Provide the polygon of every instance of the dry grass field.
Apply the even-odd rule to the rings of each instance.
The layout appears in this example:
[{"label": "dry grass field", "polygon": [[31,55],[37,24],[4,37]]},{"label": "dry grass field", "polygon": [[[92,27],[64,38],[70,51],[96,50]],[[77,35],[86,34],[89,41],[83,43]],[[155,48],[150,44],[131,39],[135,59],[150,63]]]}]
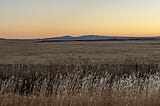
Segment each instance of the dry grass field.
[{"label": "dry grass field", "polygon": [[35,43],[31,41],[27,41],[23,42],[19,41],[6,41],[2,40],[0,43],[0,106],[159,106],[160,104],[160,45],[159,41],[118,41],[76,42],[59,42],[39,43]]},{"label": "dry grass field", "polygon": [[4,42],[0,41],[0,63],[3,64],[15,63],[16,64],[30,63],[35,64],[41,63],[41,64],[45,63],[50,63],[50,62],[58,64],[66,64],[75,63],[79,62],[79,57],[83,58],[88,59],[88,62],[93,63],[114,63],[118,64],[129,63],[160,63],[160,41],[156,40],[157,41],[116,41],[86,42],[58,42],[38,43],[32,43],[31,41],[27,42],[6,41]]}]

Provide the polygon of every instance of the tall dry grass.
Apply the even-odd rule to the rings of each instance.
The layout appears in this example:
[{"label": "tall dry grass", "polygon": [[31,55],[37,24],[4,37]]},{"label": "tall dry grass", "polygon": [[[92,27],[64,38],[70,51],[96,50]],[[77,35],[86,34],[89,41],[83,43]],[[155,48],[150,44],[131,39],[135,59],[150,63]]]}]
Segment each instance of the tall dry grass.
[{"label": "tall dry grass", "polygon": [[83,63],[76,65],[71,65],[63,64],[65,65],[53,64],[46,65],[44,64],[39,64],[35,65],[31,64],[0,64],[0,105],[3,106],[144,106],[148,105],[151,106],[155,106],[160,105],[159,98],[160,100],[160,68],[158,64],[97,64],[93,65],[86,62],[87,63]]}]

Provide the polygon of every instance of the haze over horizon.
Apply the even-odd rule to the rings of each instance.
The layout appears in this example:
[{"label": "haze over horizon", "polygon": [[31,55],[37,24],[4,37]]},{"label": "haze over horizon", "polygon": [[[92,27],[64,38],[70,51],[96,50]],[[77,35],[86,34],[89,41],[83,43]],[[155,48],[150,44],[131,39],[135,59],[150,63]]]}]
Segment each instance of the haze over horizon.
[{"label": "haze over horizon", "polygon": [[158,0],[57,0],[0,0],[0,7],[1,7],[0,11],[1,15],[0,22],[0,38],[41,38],[58,36],[69,35],[79,36],[82,35],[102,35],[113,36],[111,35],[120,36],[155,36],[160,35],[160,20],[159,22],[160,16],[160,5],[159,7],[160,1]]}]

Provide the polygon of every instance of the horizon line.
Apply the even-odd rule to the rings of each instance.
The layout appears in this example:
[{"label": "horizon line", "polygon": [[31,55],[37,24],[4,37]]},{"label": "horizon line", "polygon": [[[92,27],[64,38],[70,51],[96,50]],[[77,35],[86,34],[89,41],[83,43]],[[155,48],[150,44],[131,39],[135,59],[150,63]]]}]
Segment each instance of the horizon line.
[{"label": "horizon line", "polygon": [[52,36],[54,37],[50,36],[52,37],[45,37],[39,38],[41,37],[29,38],[26,37],[22,38],[17,38],[19,37],[16,38],[12,37],[14,38],[10,37],[9,38],[5,37],[0,37],[0,39],[24,39],[28,40],[35,39],[39,39],[52,38],[60,37],[67,36],[77,37],[84,36],[89,36],[93,35],[98,36],[111,36],[115,37],[113,36],[118,37],[118,36],[121,37],[131,37],[129,38],[135,37],[139,38],[143,37],[148,38],[156,37],[160,36],[160,35],[144,36],[142,35],[137,35],[133,36],[129,35],[103,35],[93,34],[79,35],[79,36],[67,34],[65,35]]}]

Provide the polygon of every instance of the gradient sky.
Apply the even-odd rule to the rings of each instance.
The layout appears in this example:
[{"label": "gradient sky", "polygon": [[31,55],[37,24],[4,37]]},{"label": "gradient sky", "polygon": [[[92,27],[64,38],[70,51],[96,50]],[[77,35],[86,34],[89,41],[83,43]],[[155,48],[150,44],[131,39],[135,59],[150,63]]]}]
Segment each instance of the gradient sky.
[{"label": "gradient sky", "polygon": [[114,35],[137,36],[151,36],[160,35],[160,0],[0,0],[0,37],[9,38],[39,38],[56,36],[65,35],[76,35],[74,36],[91,34],[108,35]]}]

